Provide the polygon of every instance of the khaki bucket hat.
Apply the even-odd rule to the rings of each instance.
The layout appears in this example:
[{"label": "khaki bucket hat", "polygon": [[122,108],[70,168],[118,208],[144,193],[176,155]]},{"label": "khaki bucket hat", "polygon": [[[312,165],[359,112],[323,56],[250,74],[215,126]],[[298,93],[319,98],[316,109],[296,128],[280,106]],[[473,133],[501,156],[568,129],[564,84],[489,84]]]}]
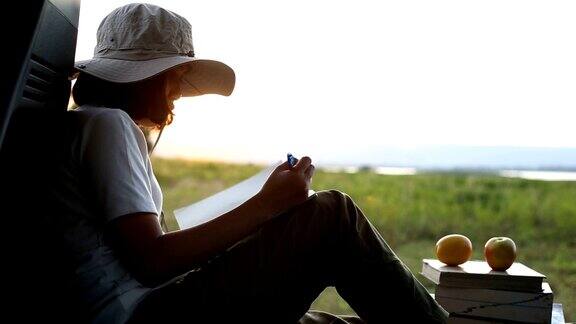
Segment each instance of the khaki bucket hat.
[{"label": "khaki bucket hat", "polygon": [[98,29],[97,36],[97,42],[92,59],[74,63],[76,70],[111,82],[122,83],[128,83],[140,81],[153,77],[171,68],[182,65],[189,65],[189,71],[183,76],[181,86],[182,96],[196,96],[206,94],[217,94],[227,96],[232,93],[235,83],[235,75],[233,70],[225,64],[214,60],[197,59],[194,54],[192,39],[191,25],[184,17],[155,5],[135,3],[117,8],[104,18]]}]

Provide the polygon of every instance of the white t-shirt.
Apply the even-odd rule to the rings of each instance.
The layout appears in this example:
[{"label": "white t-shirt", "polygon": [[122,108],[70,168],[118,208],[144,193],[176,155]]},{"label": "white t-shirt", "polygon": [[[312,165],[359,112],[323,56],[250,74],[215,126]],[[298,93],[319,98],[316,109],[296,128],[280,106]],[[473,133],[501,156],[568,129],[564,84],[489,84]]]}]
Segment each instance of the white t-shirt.
[{"label": "white t-shirt", "polygon": [[104,229],[107,223],[118,217],[137,212],[146,212],[160,215],[162,208],[162,193],[151,166],[144,135],[128,114],[119,109],[92,107],[86,105],[68,113],[74,114],[80,130],[74,138],[69,162],[64,166],[64,176],[55,193],[64,209],[62,224],[66,242],[73,252],[74,265],[76,269],[74,278],[70,278],[70,286],[75,290],[78,297],[91,313],[93,323],[123,323],[128,319],[137,304],[151,289],[140,284],[121,263],[114,251],[104,237]]}]

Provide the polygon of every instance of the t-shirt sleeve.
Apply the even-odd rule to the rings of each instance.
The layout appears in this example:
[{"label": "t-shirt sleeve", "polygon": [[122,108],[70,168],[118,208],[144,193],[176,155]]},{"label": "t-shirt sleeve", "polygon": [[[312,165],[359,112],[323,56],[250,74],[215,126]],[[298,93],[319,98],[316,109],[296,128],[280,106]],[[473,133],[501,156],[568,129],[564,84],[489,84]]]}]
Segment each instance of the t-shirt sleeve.
[{"label": "t-shirt sleeve", "polygon": [[140,212],[146,212],[158,214],[153,198],[151,185],[146,166],[147,157],[146,148],[146,142],[142,132],[135,125],[126,113],[117,109],[110,109],[94,116],[87,122],[82,143],[82,153],[81,158],[89,183],[97,209],[104,214],[105,223],[123,215]]}]

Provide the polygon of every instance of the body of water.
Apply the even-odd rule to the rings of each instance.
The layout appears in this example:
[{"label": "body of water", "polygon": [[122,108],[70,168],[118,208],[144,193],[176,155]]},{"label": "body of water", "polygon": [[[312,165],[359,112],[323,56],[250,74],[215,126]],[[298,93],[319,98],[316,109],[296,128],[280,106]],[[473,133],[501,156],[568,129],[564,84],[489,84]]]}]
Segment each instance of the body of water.
[{"label": "body of water", "polygon": [[[503,177],[514,178],[519,178],[531,180],[552,181],[576,181],[576,172],[566,171],[552,171],[530,170],[512,170],[490,171],[480,171],[481,172],[492,173]],[[402,167],[364,167],[364,168],[353,166],[327,166],[320,168],[327,172],[335,172],[356,173],[362,170],[367,170],[382,175],[411,175],[435,172],[435,170],[420,170],[416,168]],[[450,170],[438,170],[438,172],[450,172]],[[466,172],[466,170],[457,169],[457,172]],[[470,170],[470,172],[477,172],[480,170]]]},{"label": "body of water", "polygon": [[516,178],[520,178],[532,180],[557,181],[576,181],[576,172],[552,171],[542,171],[520,170],[504,170],[499,172],[500,175],[504,177]]}]

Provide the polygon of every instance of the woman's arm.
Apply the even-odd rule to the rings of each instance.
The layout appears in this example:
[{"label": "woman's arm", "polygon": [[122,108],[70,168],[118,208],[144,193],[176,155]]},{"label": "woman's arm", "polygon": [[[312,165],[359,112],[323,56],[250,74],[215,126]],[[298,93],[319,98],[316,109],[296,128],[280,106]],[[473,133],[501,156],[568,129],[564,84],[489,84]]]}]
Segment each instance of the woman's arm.
[{"label": "woman's arm", "polygon": [[163,234],[156,215],[149,213],[136,213],[117,218],[108,225],[107,232],[123,260],[138,280],[147,285],[156,285],[173,277],[182,274],[219,253],[253,232],[263,223],[289,208],[306,200],[314,167],[308,157],[303,157],[292,169],[285,162],[272,173],[260,192],[235,209],[199,226],[169,233]]},{"label": "woman's arm", "polygon": [[193,228],[163,234],[156,214],[148,213],[131,214],[120,217],[111,222],[107,229],[122,260],[126,262],[129,268],[138,280],[147,285],[155,285],[190,270],[196,265],[205,261],[212,256],[224,250],[243,237],[247,236],[270,217],[271,213],[259,205],[260,197],[255,196],[239,207],[217,218]]}]

